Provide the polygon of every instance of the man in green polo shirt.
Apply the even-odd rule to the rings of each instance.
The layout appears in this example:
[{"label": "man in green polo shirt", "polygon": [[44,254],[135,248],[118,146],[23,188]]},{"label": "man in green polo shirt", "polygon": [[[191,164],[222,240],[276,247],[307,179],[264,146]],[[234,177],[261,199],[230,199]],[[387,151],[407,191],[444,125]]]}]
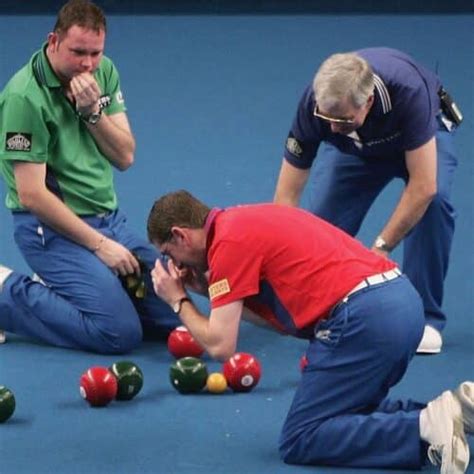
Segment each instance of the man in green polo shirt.
[{"label": "man in green polo shirt", "polygon": [[10,80],[0,95],[0,170],[7,187],[6,206],[12,211],[16,241],[26,261],[43,282],[35,283],[27,276],[0,266],[0,328],[55,345],[104,353],[118,353],[132,350],[142,339],[143,329],[166,335],[178,322],[176,315],[150,291],[143,299],[138,300],[128,295],[118,277],[137,273],[152,288],[148,273],[141,271],[138,259],[151,268],[160,254],[144,239],[127,228],[126,217],[119,211],[113,183],[113,166],[123,171],[133,164],[135,141],[128,121],[118,73],[112,61],[103,55],[106,31],[106,20],[100,8],[86,0],[70,0],[59,12],[56,24],[45,45]]}]

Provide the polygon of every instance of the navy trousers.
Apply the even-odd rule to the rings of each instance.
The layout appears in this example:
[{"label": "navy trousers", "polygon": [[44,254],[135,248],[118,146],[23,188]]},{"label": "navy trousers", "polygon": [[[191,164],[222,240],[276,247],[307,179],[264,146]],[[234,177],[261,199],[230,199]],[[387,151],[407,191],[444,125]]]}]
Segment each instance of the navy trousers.
[{"label": "navy trousers", "polygon": [[280,436],[280,455],[286,463],[360,467],[413,469],[422,466],[426,458],[426,444],[419,439],[419,412],[426,405],[412,401],[396,401],[385,398],[390,388],[400,380],[415,353],[424,329],[423,305],[419,296],[407,277],[402,276],[393,280],[366,288],[350,296],[347,302],[340,304],[327,319],[315,326],[315,337],[310,342],[307,352],[308,364],[304,370]]},{"label": "navy trousers", "polygon": [[[426,323],[441,331],[446,323],[446,317],[442,309],[444,281],[447,273],[452,240],[454,232],[456,214],[450,200],[452,182],[457,163],[453,141],[454,132],[448,132],[440,122],[436,137],[438,166],[437,167],[437,193],[421,220],[404,239],[403,272],[408,276],[423,299]],[[325,143],[316,160],[310,191],[310,211],[337,226],[353,236],[357,234],[370,207],[383,189],[393,178],[409,179],[403,154],[392,156],[367,159],[342,153],[332,145]]]},{"label": "navy trousers", "polygon": [[[53,345],[102,353],[124,353],[136,347],[142,341],[143,331],[165,336],[180,322],[168,305],[154,295],[149,273],[145,275],[148,295],[142,300],[132,300],[124,289],[119,279],[94,253],[64,237],[42,223],[31,213],[15,213],[13,216],[16,242],[30,268],[40,276],[47,286],[33,281],[29,276],[14,272],[6,279],[0,298],[0,328]],[[129,229],[124,214],[118,211],[99,217],[84,217],[83,220],[106,236],[120,243],[136,254],[151,268],[160,254],[152,245]]]}]

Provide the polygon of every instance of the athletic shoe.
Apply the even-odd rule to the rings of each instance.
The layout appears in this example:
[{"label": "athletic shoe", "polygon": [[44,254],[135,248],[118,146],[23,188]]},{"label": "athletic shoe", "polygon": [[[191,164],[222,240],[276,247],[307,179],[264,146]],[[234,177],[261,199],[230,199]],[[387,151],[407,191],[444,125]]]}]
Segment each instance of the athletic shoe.
[{"label": "athletic shoe", "polygon": [[430,445],[428,449],[428,458],[433,465],[441,465],[440,474],[464,474],[469,464],[469,446],[466,440],[463,425],[463,418],[461,404],[451,391],[445,391],[438,397],[429,403],[420,413],[420,433],[423,439]]},{"label": "athletic shoe", "polygon": [[474,382],[466,381],[460,384],[460,385],[454,393],[461,405],[462,412],[464,423],[464,428],[466,433],[470,434],[474,434]]},{"label": "athletic shoe", "polygon": [[[12,272],[12,270],[2,265],[0,265],[0,292],[2,291],[4,282]],[[4,331],[0,330],[0,344],[4,344],[6,340],[6,336]]]},{"label": "athletic shoe", "polygon": [[419,354],[436,354],[440,352],[443,344],[442,337],[439,331],[429,325],[425,325],[424,332],[423,336],[420,342],[416,352]]}]

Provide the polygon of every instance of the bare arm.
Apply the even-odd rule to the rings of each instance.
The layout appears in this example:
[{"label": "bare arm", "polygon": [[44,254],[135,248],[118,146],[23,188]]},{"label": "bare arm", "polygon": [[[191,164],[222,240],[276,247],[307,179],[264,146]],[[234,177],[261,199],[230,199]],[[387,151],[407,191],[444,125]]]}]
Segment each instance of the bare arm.
[{"label": "bare arm", "polygon": [[111,163],[120,170],[124,171],[133,164],[134,159],[135,143],[126,114],[124,112],[108,116],[104,114],[96,125],[87,124],[88,129],[93,136],[98,146]]},{"label": "bare arm", "polygon": [[239,328],[243,305],[242,299],[212,310],[208,318],[199,313],[195,306],[189,303],[184,304],[180,313],[181,320],[195,338],[214,359],[224,361],[231,357],[236,351]]},{"label": "bare arm", "polygon": [[[124,170],[133,164],[135,148],[135,142],[126,114],[123,112],[108,116],[103,114],[98,122],[94,125],[87,123],[88,129],[93,136],[98,146],[111,163],[119,169]],[[83,73],[73,78],[70,83],[71,93],[75,100],[77,109],[80,114],[84,116],[99,112],[99,100],[101,92],[99,87],[93,75],[89,73]]]},{"label": "bare arm", "polygon": [[[183,302],[179,316],[183,323],[202,347],[214,358],[220,360],[226,360],[234,354],[236,349],[240,321],[243,309],[243,301],[239,300],[212,310],[210,316],[206,317],[190,302]],[[163,266],[158,259],[151,273],[155,293],[171,306],[186,295],[183,283],[179,271],[170,259],[167,264],[167,271]]]},{"label": "bare arm", "polygon": [[300,198],[307,181],[310,173],[310,169],[299,169],[288,163],[286,159],[283,159],[274,197],[274,202],[278,204],[284,204],[296,207],[299,205]]},{"label": "bare arm", "polygon": [[139,264],[130,252],[120,244],[110,239],[106,238],[99,232],[91,227],[71,211],[65,204],[45,187],[46,165],[26,162],[16,162],[14,166],[15,179],[19,197],[22,205],[37,216],[43,222],[50,226],[61,234],[92,251],[109,267],[123,275],[135,272],[139,274]]},{"label": "bare arm", "polygon": [[[437,187],[437,157],[435,136],[426,143],[417,149],[411,151],[407,151],[405,156],[407,169],[409,174],[408,182],[392,215],[380,234],[390,248],[394,248],[421,219],[436,193]],[[373,247],[371,249],[379,253],[387,254]]]}]

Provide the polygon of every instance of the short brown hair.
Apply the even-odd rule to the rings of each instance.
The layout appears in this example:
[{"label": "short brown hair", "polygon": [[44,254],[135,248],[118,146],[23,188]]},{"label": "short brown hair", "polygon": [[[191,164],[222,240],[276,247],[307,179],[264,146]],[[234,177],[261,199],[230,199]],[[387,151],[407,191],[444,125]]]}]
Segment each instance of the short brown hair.
[{"label": "short brown hair", "polygon": [[55,33],[61,34],[65,34],[71,27],[75,25],[98,32],[102,30],[106,32],[106,19],[103,11],[96,5],[88,0],[69,0],[59,11],[54,30]]},{"label": "short brown hair", "polygon": [[167,241],[171,238],[171,227],[176,226],[196,229],[203,228],[207,217],[211,209],[185,190],[180,190],[175,192],[169,193],[156,200],[151,210],[148,218],[147,227],[148,237],[151,242],[161,244]]}]

